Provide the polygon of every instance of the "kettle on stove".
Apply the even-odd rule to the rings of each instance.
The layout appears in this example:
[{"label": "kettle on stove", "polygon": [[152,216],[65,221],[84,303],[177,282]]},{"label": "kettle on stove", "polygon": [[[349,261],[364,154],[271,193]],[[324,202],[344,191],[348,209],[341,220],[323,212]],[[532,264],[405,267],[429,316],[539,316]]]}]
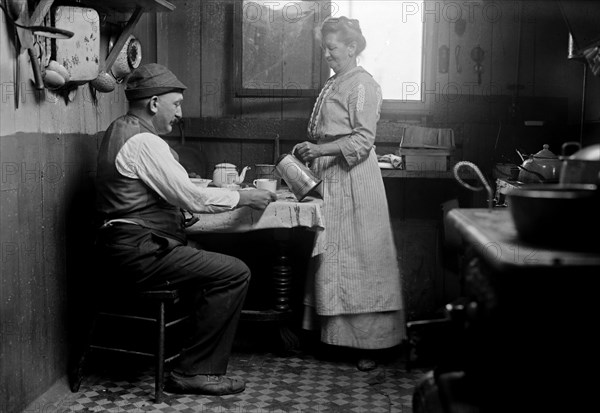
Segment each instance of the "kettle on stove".
[{"label": "kettle on stove", "polygon": [[562,166],[562,162],[559,157],[549,150],[549,145],[544,143],[543,149],[536,153],[529,156],[519,167],[520,171],[519,170],[518,180],[524,183],[554,183],[558,182],[560,171]]}]

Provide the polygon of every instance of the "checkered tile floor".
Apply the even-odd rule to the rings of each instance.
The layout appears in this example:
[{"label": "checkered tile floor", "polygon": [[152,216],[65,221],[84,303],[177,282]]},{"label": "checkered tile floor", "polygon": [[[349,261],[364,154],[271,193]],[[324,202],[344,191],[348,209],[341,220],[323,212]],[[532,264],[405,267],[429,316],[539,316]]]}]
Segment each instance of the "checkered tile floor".
[{"label": "checkered tile floor", "polygon": [[227,375],[243,378],[246,382],[246,390],[238,395],[220,396],[177,395],[166,393],[164,401],[158,405],[153,403],[154,387],[153,371],[150,365],[138,369],[139,373],[132,373],[126,378],[104,373],[85,378],[78,393],[74,393],[61,402],[63,412],[155,412],[250,413],[323,413],[327,412],[360,413],[412,413],[412,393],[416,385],[425,374],[423,370],[405,371],[403,360],[394,360],[381,363],[375,371],[360,372],[352,361],[326,360],[302,353],[285,356],[268,353],[233,352]]}]

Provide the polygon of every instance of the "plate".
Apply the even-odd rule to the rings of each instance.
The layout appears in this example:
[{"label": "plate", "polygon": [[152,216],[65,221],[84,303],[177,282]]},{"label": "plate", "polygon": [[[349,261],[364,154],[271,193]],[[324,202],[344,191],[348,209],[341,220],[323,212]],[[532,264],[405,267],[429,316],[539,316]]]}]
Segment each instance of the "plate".
[{"label": "plate", "polygon": [[238,190],[242,187],[240,185],[236,184],[226,184],[228,185],[223,185],[222,188],[232,190]]},{"label": "plate", "polygon": [[207,187],[212,181],[211,179],[197,178],[190,178],[190,181],[196,185],[203,188]]}]

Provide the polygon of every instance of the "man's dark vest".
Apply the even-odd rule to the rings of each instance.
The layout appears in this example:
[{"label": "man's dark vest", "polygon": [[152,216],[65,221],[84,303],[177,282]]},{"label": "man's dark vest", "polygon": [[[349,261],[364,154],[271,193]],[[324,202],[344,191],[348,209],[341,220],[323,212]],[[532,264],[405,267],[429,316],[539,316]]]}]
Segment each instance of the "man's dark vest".
[{"label": "man's dark vest", "polygon": [[139,179],[132,179],[119,174],[115,164],[116,156],[127,140],[138,133],[147,132],[156,134],[155,127],[130,113],[115,120],[109,127],[104,135],[98,155],[96,184],[97,196],[97,209],[102,221],[114,219],[126,219],[137,223],[162,235],[179,240],[185,244],[186,240],[184,229],[184,216],[179,208],[168,203],[147,185]]}]

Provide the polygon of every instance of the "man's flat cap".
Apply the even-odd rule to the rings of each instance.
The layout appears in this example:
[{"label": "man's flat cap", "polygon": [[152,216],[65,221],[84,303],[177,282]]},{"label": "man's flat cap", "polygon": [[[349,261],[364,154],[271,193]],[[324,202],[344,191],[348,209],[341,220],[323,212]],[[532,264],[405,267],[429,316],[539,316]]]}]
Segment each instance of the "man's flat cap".
[{"label": "man's flat cap", "polygon": [[129,75],[125,89],[125,95],[129,101],[137,100],[176,91],[183,92],[187,87],[168,69],[160,64],[152,63],[138,67]]}]

